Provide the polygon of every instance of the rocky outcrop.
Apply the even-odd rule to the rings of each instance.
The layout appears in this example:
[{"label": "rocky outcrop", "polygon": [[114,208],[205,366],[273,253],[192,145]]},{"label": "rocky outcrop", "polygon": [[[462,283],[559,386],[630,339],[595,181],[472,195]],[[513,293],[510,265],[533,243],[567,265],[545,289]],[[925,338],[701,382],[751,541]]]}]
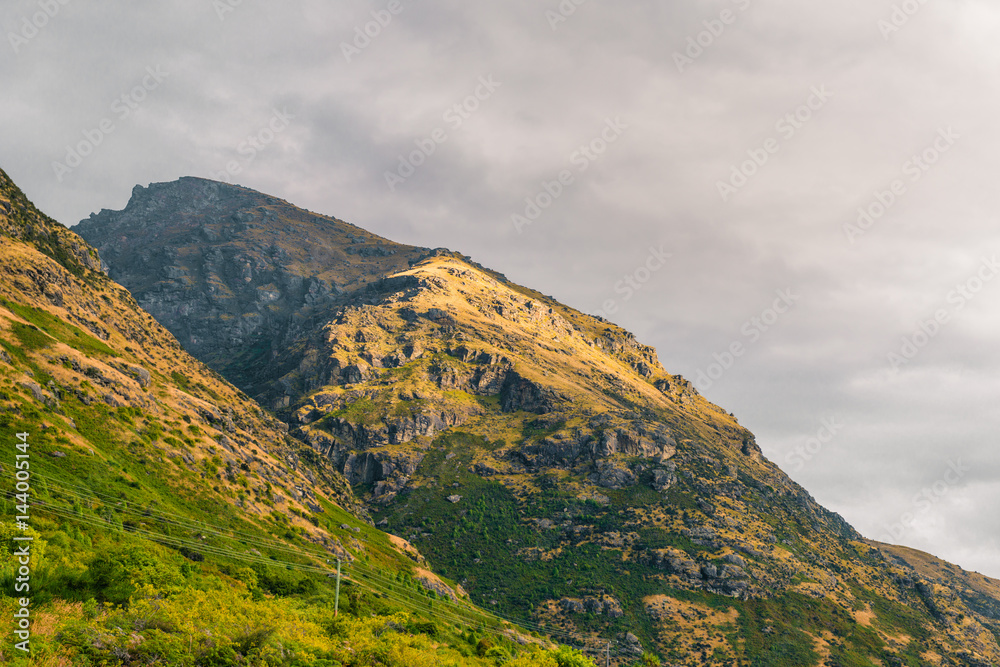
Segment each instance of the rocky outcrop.
[{"label": "rocky outcrop", "polygon": [[554,397],[552,392],[514,372],[507,374],[499,393],[501,409],[505,412],[525,411],[542,414],[552,410]]},{"label": "rocky outcrop", "polygon": [[404,486],[423,458],[423,452],[419,450],[401,450],[397,448],[358,448],[323,431],[311,429],[299,432],[337,470],[343,474],[352,485],[373,485],[373,495],[382,502],[387,502]]},{"label": "rocky outcrop", "polygon": [[627,456],[656,459],[664,462],[674,456],[677,450],[677,444],[675,440],[663,426],[656,424],[646,425],[641,423],[632,428],[610,428],[602,432],[598,444],[594,449],[595,455],[604,457],[620,454]]},{"label": "rocky outcrop", "polygon": [[597,471],[590,475],[589,479],[599,486],[612,489],[622,489],[636,484],[636,476],[624,463],[613,460],[604,460],[597,463]]},{"label": "rocky outcrop", "polygon": [[549,467],[570,467],[583,460],[593,463],[596,467],[594,482],[609,488],[621,488],[635,484],[635,472],[626,468],[624,464],[608,461],[619,457],[628,457],[650,459],[666,468],[653,473],[655,477],[654,488],[665,490],[677,481],[673,475],[676,465],[669,461],[677,452],[676,442],[667,429],[661,425],[638,422],[626,427],[608,426],[609,420],[604,416],[591,420],[590,427],[598,429],[596,433],[588,429],[577,429],[573,431],[560,431],[537,440],[526,440],[514,454],[529,469],[538,470]]},{"label": "rocky outcrop", "polygon": [[623,614],[622,608],[619,601],[608,595],[603,595],[599,596],[589,596],[582,598],[563,598],[559,600],[559,606],[565,612],[572,614],[581,614],[588,613],[596,615],[605,615],[611,618],[620,618]]},{"label": "rocky outcrop", "polygon": [[619,634],[617,638],[622,647],[622,652],[633,657],[637,657],[642,655],[644,651],[641,642],[637,636],[630,632],[629,632]]},{"label": "rocky outcrop", "polygon": [[563,433],[557,433],[537,441],[527,441],[513,454],[522,462],[531,469],[541,469],[551,467],[571,466],[582,456],[590,456],[594,450],[589,446],[594,438],[589,434],[582,434],[576,437]]},{"label": "rocky outcrop", "polygon": [[[341,449],[351,448],[364,450],[375,447],[406,443],[419,437],[430,438],[451,427],[464,423],[475,411],[461,412],[457,411],[451,412],[445,411],[396,417],[388,424],[366,424],[354,423],[343,417],[332,417],[323,420],[322,429],[332,437],[325,452],[332,457],[335,453],[329,448],[337,446]],[[323,436],[318,433],[312,437],[319,442],[323,441]]]},{"label": "rocky outcrop", "polygon": [[734,564],[724,564],[720,566],[712,563],[698,563],[684,552],[675,548],[649,550],[643,557],[644,562],[677,577],[681,583],[693,588],[703,589],[710,592],[731,597],[744,597],[749,589],[749,576],[743,568]]},{"label": "rocky outcrop", "polygon": [[659,492],[665,492],[677,483],[677,477],[673,471],[677,468],[671,464],[673,467],[666,469],[659,469],[653,470],[653,479],[651,485],[653,489]]}]

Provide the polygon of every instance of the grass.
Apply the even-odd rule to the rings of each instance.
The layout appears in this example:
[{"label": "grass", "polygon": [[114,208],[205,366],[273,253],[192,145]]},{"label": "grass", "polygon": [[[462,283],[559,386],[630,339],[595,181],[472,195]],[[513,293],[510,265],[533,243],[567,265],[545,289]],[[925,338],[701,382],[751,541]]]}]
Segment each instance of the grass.
[{"label": "grass", "polygon": [[[117,357],[121,356],[104,342],[42,309],[15,303],[5,300],[0,300],[0,305],[31,324],[39,332],[44,332],[50,339],[54,339],[64,343],[84,354],[92,356]],[[15,333],[20,340],[24,336],[32,343],[24,342],[31,349],[39,349],[30,345],[40,346],[43,341],[36,335],[25,333],[17,333],[24,330],[24,325],[14,322]]]}]

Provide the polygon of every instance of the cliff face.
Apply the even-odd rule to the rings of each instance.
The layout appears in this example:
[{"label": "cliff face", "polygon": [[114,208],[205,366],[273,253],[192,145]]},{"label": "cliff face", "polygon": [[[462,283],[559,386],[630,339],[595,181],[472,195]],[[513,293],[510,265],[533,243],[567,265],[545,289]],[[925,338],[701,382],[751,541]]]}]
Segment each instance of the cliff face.
[{"label": "cliff face", "polygon": [[966,597],[869,543],[763,457],[751,433],[659,364],[655,352],[620,327],[576,311],[454,253],[395,245],[339,221],[308,214],[263,194],[193,179],[137,191],[125,212],[104,212],[81,224],[80,233],[97,245],[116,277],[196,354],[236,383],[278,408],[294,433],[347,477],[380,526],[418,545],[438,571],[459,581],[480,604],[552,629],[615,642],[625,653],[652,649],[673,664],[764,665],[986,664],[1000,659],[999,632],[988,588]]}]

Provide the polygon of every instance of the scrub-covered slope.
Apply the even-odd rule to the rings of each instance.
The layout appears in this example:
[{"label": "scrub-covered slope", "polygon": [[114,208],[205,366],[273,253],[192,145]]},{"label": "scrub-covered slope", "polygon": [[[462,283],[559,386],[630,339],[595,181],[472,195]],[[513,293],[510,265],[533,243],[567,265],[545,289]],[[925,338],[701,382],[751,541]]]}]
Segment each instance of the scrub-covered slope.
[{"label": "scrub-covered slope", "polygon": [[[513,283],[457,253],[368,244],[396,250],[397,255],[349,252],[356,243],[315,221],[305,236],[283,221],[302,215],[283,201],[260,209],[250,236],[309,256],[322,249],[337,261],[296,268],[305,282],[336,268],[354,271],[353,288],[314,306],[305,325],[279,341],[261,331],[259,344],[273,351],[251,383],[242,369],[206,359],[240,386],[274,398],[291,430],[346,476],[378,525],[416,545],[441,575],[457,581],[483,606],[608,646],[624,661],[649,651],[676,665],[975,665],[1000,660],[996,615],[897,560],[886,557],[762,456],[753,436],[730,414],[702,398],[687,381],[664,370],[653,351],[621,328]],[[83,231],[102,251],[147,229],[149,257],[171,256],[173,277],[151,285],[107,256],[112,270],[141,302],[210,302],[212,286],[193,278],[215,246],[194,235],[164,234],[187,214],[176,206],[147,210],[142,227],[127,213],[145,199],[135,196],[125,212],[103,212]],[[218,337],[229,322],[208,310],[165,317],[185,345],[184,326]],[[237,276],[244,260],[223,250],[214,275]],[[192,185],[186,180],[149,187],[165,203]],[[234,216],[227,207],[216,215],[207,201],[200,210],[206,225],[223,225]],[[198,186],[228,201],[232,187],[200,181]],[[249,243],[236,228],[226,244]],[[240,197],[266,197],[237,189]],[[385,257],[407,257],[391,266]]]}]

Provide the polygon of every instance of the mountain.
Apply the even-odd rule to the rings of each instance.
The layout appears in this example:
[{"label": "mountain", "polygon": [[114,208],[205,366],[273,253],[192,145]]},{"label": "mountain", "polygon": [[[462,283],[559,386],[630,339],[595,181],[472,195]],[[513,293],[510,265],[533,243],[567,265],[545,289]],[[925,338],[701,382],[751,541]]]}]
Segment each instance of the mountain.
[{"label": "mountain", "polygon": [[377,277],[405,269],[429,250],[393,243],[339,220],[302,211],[280,200],[244,188],[184,177],[167,188],[157,183],[147,188],[136,186],[125,212],[101,211],[75,227],[76,231],[99,247],[112,277],[139,297],[142,307],[167,326],[188,351],[230,379],[266,407],[281,409],[304,388],[294,373],[303,360],[303,344],[323,324],[328,313],[376,286]]},{"label": "mountain", "polygon": [[[414,545],[378,530],[343,476],[325,459],[241,391],[192,356],[121,287],[102,273],[99,253],[71,230],[38,212],[6,174],[0,170],[0,425],[5,451],[0,466],[3,488],[0,538],[0,662],[18,665],[355,665],[492,664],[518,656],[511,664],[556,664],[554,656],[575,656],[472,606],[461,587],[434,574]],[[335,606],[338,558],[342,564],[339,613]]]},{"label": "mountain", "polygon": [[99,250],[115,278],[193,354],[277,413],[297,437],[345,476],[378,525],[417,546],[437,573],[458,582],[483,607],[613,652],[626,663],[649,651],[672,665],[986,665],[1000,661],[997,585],[941,572],[888,546],[868,542],[839,516],[825,509],[762,455],[753,435],[729,413],[700,396],[689,382],[663,369],[653,350],[613,323],[577,311],[454,252],[398,245],[343,222],[237,186],[189,178],[137,188],[124,211],[101,211],[75,229]]}]

